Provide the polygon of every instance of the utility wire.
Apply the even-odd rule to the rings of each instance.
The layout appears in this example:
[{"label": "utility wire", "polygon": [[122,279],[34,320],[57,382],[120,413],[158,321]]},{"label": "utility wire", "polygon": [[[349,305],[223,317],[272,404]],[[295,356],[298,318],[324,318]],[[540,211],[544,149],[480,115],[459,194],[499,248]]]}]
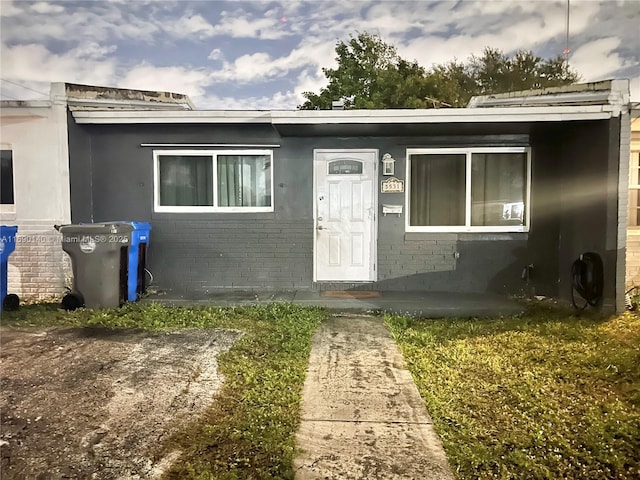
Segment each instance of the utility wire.
[{"label": "utility wire", "polygon": [[0,79],[2,81],[21,88],[43,95],[48,96],[48,94],[34,89],[20,84],[6,79]]}]

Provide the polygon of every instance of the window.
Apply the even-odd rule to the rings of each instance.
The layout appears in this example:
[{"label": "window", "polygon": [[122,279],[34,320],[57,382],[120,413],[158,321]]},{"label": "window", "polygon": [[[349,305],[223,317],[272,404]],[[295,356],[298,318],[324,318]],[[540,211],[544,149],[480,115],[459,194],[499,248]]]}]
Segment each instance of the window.
[{"label": "window", "polygon": [[628,225],[631,227],[640,227],[640,150],[632,149],[630,153],[629,192],[629,212]]},{"label": "window", "polygon": [[350,175],[348,174],[361,175],[363,172],[363,162],[358,161],[354,160],[337,160],[329,162],[328,167],[328,171],[330,175]]},{"label": "window", "polygon": [[0,212],[14,212],[15,203],[14,198],[13,164],[12,151],[7,149],[2,149],[0,152]]},{"label": "window", "polygon": [[407,149],[408,188],[406,193],[408,209],[406,231],[438,231],[442,232],[487,231],[499,231],[510,232],[529,231],[528,202],[530,178],[529,149],[524,147],[481,147],[458,149]]},{"label": "window", "polygon": [[254,150],[250,151],[154,151],[155,188],[155,212],[207,212],[211,211],[230,212],[252,212],[273,211],[272,194],[273,173],[272,164],[272,152],[268,150]]},{"label": "window", "polygon": [[160,206],[213,206],[213,165],[210,156],[196,156],[162,155],[159,160]]}]

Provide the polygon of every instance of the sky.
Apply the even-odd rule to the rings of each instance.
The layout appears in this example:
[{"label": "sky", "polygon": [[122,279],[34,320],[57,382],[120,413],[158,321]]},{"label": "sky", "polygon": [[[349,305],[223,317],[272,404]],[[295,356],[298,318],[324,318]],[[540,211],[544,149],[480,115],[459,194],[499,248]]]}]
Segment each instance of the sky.
[{"label": "sky", "polygon": [[[361,32],[377,33],[386,42],[395,45],[402,58],[418,61],[423,67],[480,54],[485,47],[501,48],[507,54],[523,48],[547,59],[562,53],[566,46],[567,0],[362,1],[357,0],[273,1],[146,1],[142,0],[44,1],[0,0],[0,90],[2,100],[46,99],[51,81],[184,93],[190,96],[198,109],[293,109],[303,102],[302,91],[317,91],[327,83],[321,68],[335,66],[335,44]],[[640,102],[640,0],[569,0],[569,62],[585,82],[621,77],[631,79],[632,101]]]}]

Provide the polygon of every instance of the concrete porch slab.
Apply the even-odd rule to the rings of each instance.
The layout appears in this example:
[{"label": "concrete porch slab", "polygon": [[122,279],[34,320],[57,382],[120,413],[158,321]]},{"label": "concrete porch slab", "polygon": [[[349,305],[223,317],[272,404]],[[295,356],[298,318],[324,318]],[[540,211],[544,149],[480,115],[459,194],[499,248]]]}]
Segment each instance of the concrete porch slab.
[{"label": "concrete porch slab", "polygon": [[239,306],[285,301],[301,305],[322,307],[332,311],[360,313],[373,312],[382,312],[431,318],[452,317],[486,317],[518,314],[524,310],[523,304],[509,298],[493,294],[442,292],[404,291],[399,292],[387,291],[380,292],[380,296],[369,298],[336,298],[324,296],[318,291],[301,290],[281,291],[242,291],[230,290],[221,292],[184,293],[172,292],[150,295],[140,301],[145,302],[154,302],[171,305]]}]

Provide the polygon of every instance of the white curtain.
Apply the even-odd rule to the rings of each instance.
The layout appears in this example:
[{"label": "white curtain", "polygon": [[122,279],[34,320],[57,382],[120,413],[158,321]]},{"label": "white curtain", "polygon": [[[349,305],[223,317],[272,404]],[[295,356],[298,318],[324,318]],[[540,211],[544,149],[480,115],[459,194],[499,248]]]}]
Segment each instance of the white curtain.
[{"label": "white curtain", "polygon": [[218,206],[239,206],[254,207],[271,206],[271,162],[270,157],[261,155],[219,155],[217,159],[218,181]]},{"label": "white curtain", "polygon": [[213,160],[211,156],[161,156],[159,160],[160,174],[160,204],[164,206],[213,206]]}]

